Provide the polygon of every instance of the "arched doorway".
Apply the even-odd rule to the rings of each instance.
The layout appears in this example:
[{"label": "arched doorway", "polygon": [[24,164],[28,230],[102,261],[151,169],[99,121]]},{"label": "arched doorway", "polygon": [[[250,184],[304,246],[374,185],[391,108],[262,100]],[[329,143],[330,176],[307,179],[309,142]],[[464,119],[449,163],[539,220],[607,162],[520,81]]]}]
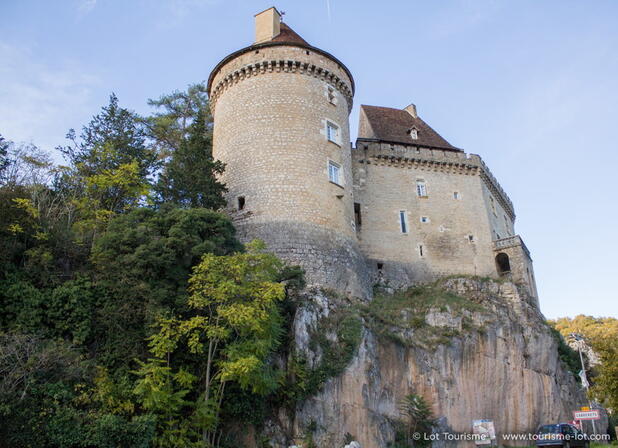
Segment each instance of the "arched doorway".
[{"label": "arched doorway", "polygon": [[499,275],[503,276],[509,274],[511,270],[509,256],[505,253],[500,253],[496,256],[495,261],[496,259],[496,264]]}]

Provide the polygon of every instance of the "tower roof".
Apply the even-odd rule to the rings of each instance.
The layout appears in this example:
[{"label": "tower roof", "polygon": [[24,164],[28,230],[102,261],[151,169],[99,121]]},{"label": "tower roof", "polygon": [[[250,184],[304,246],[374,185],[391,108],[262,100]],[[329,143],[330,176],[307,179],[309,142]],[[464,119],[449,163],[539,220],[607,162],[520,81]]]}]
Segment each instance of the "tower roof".
[{"label": "tower roof", "polygon": [[269,41],[274,42],[278,42],[293,43],[308,46],[309,44],[299,35],[285,23],[281,21],[280,28],[280,33]]},{"label": "tower roof", "polygon": [[[375,106],[361,105],[361,113],[358,139],[366,139],[441,149],[456,151],[461,151],[461,149],[454,147],[427,124],[416,113],[416,107],[410,106],[405,109],[399,109]],[[415,128],[417,138],[413,139],[410,132]]]},{"label": "tower roof", "polygon": [[239,56],[245,53],[267,47],[282,46],[289,46],[300,47],[328,58],[337,63],[340,67],[347,75],[350,80],[352,94],[354,93],[355,85],[353,77],[350,71],[341,61],[331,54],[323,50],[311,45],[290,27],[285,23],[280,21],[281,14],[273,7],[256,15],[256,19],[261,16],[260,24],[256,20],[256,30],[259,29],[260,35],[254,44],[236,51],[230,54],[218,63],[211,73],[207,83],[207,90],[210,95],[213,80],[215,75],[226,63]]}]

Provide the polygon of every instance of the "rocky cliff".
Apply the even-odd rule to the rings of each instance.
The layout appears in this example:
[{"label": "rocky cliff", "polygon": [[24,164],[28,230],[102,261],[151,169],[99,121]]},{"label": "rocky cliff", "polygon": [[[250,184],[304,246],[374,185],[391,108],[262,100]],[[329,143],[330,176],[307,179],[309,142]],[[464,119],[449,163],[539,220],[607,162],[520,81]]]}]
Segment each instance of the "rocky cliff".
[{"label": "rocky cliff", "polygon": [[422,396],[431,406],[437,421],[436,431],[471,433],[472,419],[493,419],[497,434],[533,432],[539,424],[570,420],[574,408],[585,403],[585,397],[573,376],[560,361],[556,341],[532,300],[513,283],[474,278],[450,278],[431,285],[394,293],[379,292],[371,303],[357,303],[325,291],[313,291],[305,294],[296,314],[294,324],[295,347],[288,361],[288,369],[301,392],[295,404],[282,409],[265,425],[264,436],[273,447],[304,446],[340,448],[352,440],[358,441],[363,448],[386,448],[395,437],[395,422],[401,419],[400,406],[403,397],[412,393]]}]

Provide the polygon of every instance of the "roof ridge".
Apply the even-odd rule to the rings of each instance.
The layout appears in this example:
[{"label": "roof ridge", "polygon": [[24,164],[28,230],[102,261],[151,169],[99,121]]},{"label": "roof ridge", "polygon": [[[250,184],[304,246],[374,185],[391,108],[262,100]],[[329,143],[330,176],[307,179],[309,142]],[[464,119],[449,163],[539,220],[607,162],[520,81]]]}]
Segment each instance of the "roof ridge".
[{"label": "roof ridge", "polygon": [[[460,151],[462,150],[452,145],[437,132],[419,116],[414,116],[404,109],[398,109],[389,107],[368,105],[362,104],[361,108],[367,121],[368,126],[362,129],[370,131],[372,135],[363,135],[360,131],[358,139],[365,138],[370,138],[395,143],[400,143],[408,145],[424,146],[455,151]],[[411,128],[415,126],[418,132],[416,138],[413,138],[410,133]]]}]

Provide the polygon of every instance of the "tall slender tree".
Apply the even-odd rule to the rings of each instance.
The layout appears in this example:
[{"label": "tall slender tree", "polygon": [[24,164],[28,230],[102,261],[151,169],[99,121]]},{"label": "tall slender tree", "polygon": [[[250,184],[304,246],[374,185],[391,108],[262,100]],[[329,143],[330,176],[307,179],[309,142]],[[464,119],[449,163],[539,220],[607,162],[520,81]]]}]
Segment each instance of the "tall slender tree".
[{"label": "tall slender tree", "polygon": [[144,120],[149,130],[149,135],[161,155],[166,161],[155,188],[158,203],[169,203],[183,207],[200,207],[217,209],[225,205],[223,195],[226,187],[217,179],[224,169],[224,164],[212,158],[212,117],[209,110],[205,86],[202,83],[188,86],[187,91],[176,91],[170,94],[161,96],[158,100],[149,100],[149,104],[158,110]]}]

